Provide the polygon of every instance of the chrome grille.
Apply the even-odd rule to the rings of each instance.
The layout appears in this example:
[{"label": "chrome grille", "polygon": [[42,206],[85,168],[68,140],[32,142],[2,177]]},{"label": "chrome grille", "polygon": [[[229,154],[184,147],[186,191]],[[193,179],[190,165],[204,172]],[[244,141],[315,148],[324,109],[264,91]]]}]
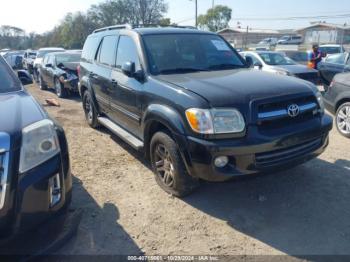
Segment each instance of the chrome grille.
[{"label": "chrome grille", "polygon": [[4,207],[6,191],[7,187],[7,183],[8,165],[8,153],[6,153],[4,149],[0,149],[0,210]]},{"label": "chrome grille", "polygon": [[[319,106],[317,101],[314,96],[306,96],[308,97],[303,97],[292,99],[283,100],[283,98],[279,101],[261,104],[258,107],[257,120],[259,126],[266,126],[270,125],[285,126],[286,124],[299,122],[302,121],[307,120],[315,115],[319,112]],[[299,109],[299,114],[295,117],[289,116],[288,107],[292,105],[297,105]]]},{"label": "chrome grille", "polygon": [[10,138],[8,134],[0,132],[0,210],[4,207],[5,201],[6,192],[8,185],[8,180],[9,156],[10,142]]}]

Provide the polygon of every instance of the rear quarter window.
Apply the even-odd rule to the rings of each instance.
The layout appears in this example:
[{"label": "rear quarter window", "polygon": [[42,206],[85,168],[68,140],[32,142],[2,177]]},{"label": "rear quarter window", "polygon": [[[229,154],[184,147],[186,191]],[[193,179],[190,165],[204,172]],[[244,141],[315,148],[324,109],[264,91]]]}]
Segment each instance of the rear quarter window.
[{"label": "rear quarter window", "polygon": [[84,45],[82,55],[81,60],[87,62],[91,62],[94,60],[97,50],[100,40],[100,38],[96,37],[88,37]]}]

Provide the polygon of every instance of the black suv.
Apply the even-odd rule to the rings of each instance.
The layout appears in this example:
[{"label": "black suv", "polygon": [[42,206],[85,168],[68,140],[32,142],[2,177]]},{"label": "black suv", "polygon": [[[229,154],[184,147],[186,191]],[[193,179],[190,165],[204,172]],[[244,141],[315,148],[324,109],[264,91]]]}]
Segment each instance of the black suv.
[{"label": "black suv", "polygon": [[83,50],[80,72],[80,93],[83,99],[83,106],[89,125],[95,128],[100,124],[106,127],[137,149],[143,149],[146,155],[151,161],[157,182],[165,191],[180,197],[190,193],[197,185],[199,179],[214,181],[225,181],[236,176],[273,171],[293,167],[320,155],[328,145],[328,134],[332,127],[332,118],[324,114],[324,107],[321,94],[313,84],[299,79],[283,76],[274,76],[270,74],[251,70],[251,60],[245,61],[225,40],[216,34],[192,29],[176,28],[143,28],[127,26],[114,26],[97,30],[88,37]]}]

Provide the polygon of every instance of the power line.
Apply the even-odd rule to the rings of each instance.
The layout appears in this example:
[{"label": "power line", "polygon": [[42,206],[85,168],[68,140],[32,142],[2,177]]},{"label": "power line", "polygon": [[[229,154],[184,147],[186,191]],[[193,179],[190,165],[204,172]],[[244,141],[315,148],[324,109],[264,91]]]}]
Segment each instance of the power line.
[{"label": "power line", "polygon": [[274,17],[276,18],[270,17],[237,17],[232,18],[235,20],[248,21],[277,21],[288,20],[286,21],[295,20],[301,20],[320,19],[330,19],[345,18],[349,18],[350,14],[350,13],[346,13],[348,14],[330,15],[325,15],[313,16],[309,16],[289,17]]}]

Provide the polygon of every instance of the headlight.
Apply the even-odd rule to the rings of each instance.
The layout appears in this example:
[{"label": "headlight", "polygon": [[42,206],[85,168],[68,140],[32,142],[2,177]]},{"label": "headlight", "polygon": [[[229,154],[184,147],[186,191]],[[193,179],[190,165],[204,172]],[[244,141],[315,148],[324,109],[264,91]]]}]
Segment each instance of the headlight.
[{"label": "headlight", "polygon": [[48,120],[43,120],[27,127],[22,130],[22,144],[21,149],[19,171],[23,173],[43,163],[51,158],[60,152],[59,144],[57,134],[52,121]]},{"label": "headlight", "polygon": [[245,122],[242,115],[238,110],[234,109],[213,109],[211,110],[197,109],[189,109],[186,111],[186,115],[188,122],[193,130],[197,133],[204,134],[217,134],[240,133],[245,130]]},{"label": "headlight", "polygon": [[323,97],[320,91],[317,91],[316,93],[316,97],[319,105],[320,107],[320,112],[323,114],[325,110],[325,106],[324,104]]}]

